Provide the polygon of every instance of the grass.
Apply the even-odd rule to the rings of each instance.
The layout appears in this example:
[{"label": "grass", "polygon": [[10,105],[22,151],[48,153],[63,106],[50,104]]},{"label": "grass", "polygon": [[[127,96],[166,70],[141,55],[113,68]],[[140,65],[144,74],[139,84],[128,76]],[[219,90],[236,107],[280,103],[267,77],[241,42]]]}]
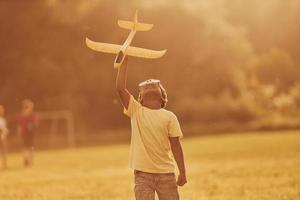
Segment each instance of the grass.
[{"label": "grass", "polygon": [[[189,184],[180,189],[181,199],[186,200],[225,200],[229,199],[262,200],[266,199],[275,200],[295,200],[300,199],[300,131],[284,131],[286,132],[232,134],[187,138],[183,140]],[[23,169],[21,154],[9,154],[9,169],[0,171],[0,200],[7,200],[72,200],[129,200],[133,199],[133,178],[131,170],[127,166],[129,145],[112,145],[68,150],[53,150],[36,152],[36,161],[34,167]]]}]

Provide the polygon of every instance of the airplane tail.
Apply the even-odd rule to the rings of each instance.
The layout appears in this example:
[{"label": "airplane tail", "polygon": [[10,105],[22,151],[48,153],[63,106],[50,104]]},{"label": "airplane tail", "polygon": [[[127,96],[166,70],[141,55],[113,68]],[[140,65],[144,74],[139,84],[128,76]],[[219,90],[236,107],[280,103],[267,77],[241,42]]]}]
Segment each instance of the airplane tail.
[{"label": "airplane tail", "polygon": [[132,30],[133,29],[137,31],[147,31],[151,29],[152,29],[153,25],[153,24],[140,23],[140,22],[135,23],[131,21],[119,20],[118,19],[118,23],[119,27],[126,29]]}]

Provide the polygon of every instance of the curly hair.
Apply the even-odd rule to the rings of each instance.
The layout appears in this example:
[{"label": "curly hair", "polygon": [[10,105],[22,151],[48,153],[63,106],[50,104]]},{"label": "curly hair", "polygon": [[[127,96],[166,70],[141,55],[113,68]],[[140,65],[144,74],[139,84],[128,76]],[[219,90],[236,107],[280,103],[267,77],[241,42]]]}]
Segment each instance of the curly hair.
[{"label": "curly hair", "polygon": [[[161,97],[161,108],[165,108],[167,104],[168,100],[167,95],[167,93],[165,89],[162,85],[162,84],[159,83],[159,87],[161,91],[162,96]],[[141,92],[139,92],[138,99],[139,102],[142,103],[142,99]]]}]

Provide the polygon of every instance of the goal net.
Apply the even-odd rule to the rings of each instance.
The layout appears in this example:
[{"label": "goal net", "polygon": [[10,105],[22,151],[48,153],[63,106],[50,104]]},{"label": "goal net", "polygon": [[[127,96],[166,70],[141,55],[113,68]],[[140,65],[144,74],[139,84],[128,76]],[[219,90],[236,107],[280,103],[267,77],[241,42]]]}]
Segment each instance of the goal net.
[{"label": "goal net", "polygon": [[75,145],[75,138],[74,123],[74,119],[73,115],[70,111],[66,110],[59,110],[55,111],[37,112],[36,113],[38,118],[39,124],[39,125],[38,129],[42,129],[44,133],[46,133],[47,140],[48,146],[55,146],[59,143],[62,138],[66,139],[67,146],[71,148],[76,146]]}]

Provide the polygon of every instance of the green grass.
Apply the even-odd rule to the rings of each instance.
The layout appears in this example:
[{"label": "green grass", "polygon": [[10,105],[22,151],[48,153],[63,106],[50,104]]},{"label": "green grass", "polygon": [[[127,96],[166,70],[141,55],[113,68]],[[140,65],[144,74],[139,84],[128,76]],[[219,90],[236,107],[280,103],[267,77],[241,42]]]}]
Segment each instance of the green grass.
[{"label": "green grass", "polygon": [[[259,133],[233,134],[187,138],[183,140],[188,177],[188,184],[180,189],[181,199],[186,200],[233,200],[237,199],[254,200],[269,199],[295,200],[300,199],[300,131],[287,131],[280,133]],[[80,200],[128,200],[133,199],[133,179],[132,172],[128,169],[127,164],[129,145],[113,145],[99,147],[83,148],[72,150],[54,150],[37,152],[35,165],[31,168],[23,169],[21,154],[9,154],[9,169],[0,171],[0,200],[42,200],[46,199],[55,200]]]}]

